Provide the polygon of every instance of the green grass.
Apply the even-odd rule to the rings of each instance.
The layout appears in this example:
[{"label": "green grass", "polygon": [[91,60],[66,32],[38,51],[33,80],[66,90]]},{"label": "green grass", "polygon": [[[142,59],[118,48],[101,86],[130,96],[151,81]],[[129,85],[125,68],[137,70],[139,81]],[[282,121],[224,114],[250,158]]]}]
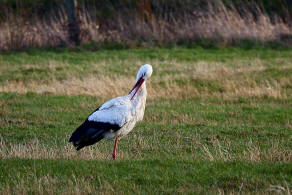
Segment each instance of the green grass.
[{"label": "green grass", "polygon": [[[286,163],[269,163],[217,162],[213,162],[193,160],[156,160],[127,160],[112,162],[107,161],[61,160],[26,160],[10,159],[5,161],[0,161],[1,166],[0,171],[4,177],[0,178],[1,183],[7,183],[17,186],[20,182],[14,179],[26,178],[24,180],[29,182],[24,184],[24,188],[29,192],[35,192],[34,186],[29,184],[33,183],[34,177],[41,178],[48,175],[53,178],[57,178],[52,188],[45,188],[45,192],[65,192],[64,186],[70,185],[69,181],[73,181],[71,192],[74,191],[74,185],[80,185],[84,188],[79,190],[86,190],[86,186],[90,186],[94,191],[99,192],[136,193],[169,193],[178,192],[185,193],[196,192],[198,193],[215,192],[216,187],[228,191],[261,192],[268,182],[286,181],[291,182],[291,174],[292,168]],[[13,177],[10,172],[21,173],[17,178]],[[40,187],[46,187],[44,182]],[[105,182],[109,185],[105,187]],[[10,180],[5,179],[10,177]]]},{"label": "green grass", "polygon": [[[38,79],[51,79],[46,77],[54,73],[56,78],[63,79],[68,77],[68,71],[75,76],[79,76],[81,72],[82,77],[83,76],[93,73],[98,73],[93,64],[104,62],[108,62],[100,67],[102,73],[109,74],[131,75],[135,74],[136,70],[132,68],[134,61],[157,61],[161,62],[164,69],[168,66],[167,62],[172,61],[180,63],[184,63],[201,61],[214,62],[220,62],[225,63],[229,66],[236,66],[237,59],[244,60],[255,59],[263,60],[263,64],[268,67],[276,67],[282,64],[281,62],[291,58],[291,49],[273,50],[275,49],[256,48],[248,50],[237,48],[224,48],[204,49],[199,47],[195,49],[176,48],[170,49],[141,49],[121,50],[79,51],[71,51],[67,49],[45,50],[30,49],[26,51],[18,52],[13,52],[0,54],[0,64],[4,65],[8,67],[1,67],[2,71],[1,70],[0,80],[13,79],[19,80]],[[50,64],[58,64],[53,70],[50,68]],[[30,64],[33,67],[25,67]]]},{"label": "green grass", "polygon": [[[271,49],[245,50],[236,48],[216,49],[176,49],[101,50],[96,52],[82,51],[78,52],[66,50],[57,51],[35,50],[0,55],[1,85],[35,82],[34,86],[41,87],[53,78],[59,77],[65,80],[93,76],[107,75],[111,78],[119,77],[123,79],[134,78],[138,65],[143,62],[153,63],[154,73],[149,84],[149,96],[143,121],[136,125],[135,129],[119,142],[117,161],[110,160],[114,141],[104,140],[79,152],[75,152],[68,139],[77,126],[97,107],[107,100],[107,96],[90,96],[82,94],[71,96],[57,92],[45,93],[26,86],[28,93],[14,93],[12,89],[0,91],[0,193],[88,193],[209,193],[259,193],[263,194],[277,192],[290,193],[292,183],[292,129],[291,62],[291,50],[276,51]],[[239,91],[231,95],[230,86],[236,85],[237,89],[248,88],[252,93]],[[183,97],[175,94],[180,87],[184,89],[190,94]],[[163,90],[171,95],[152,96]],[[280,94],[276,95],[268,90],[275,90]],[[95,69],[99,74],[90,72]]]},{"label": "green grass", "polygon": [[[105,181],[117,192],[131,192],[138,190],[145,192],[174,192],[180,189],[184,192],[208,192],[208,189],[221,189],[227,191],[265,191],[272,185],[280,185],[285,186],[285,182],[292,183],[291,152],[292,145],[291,126],[292,107],[291,100],[263,99],[242,99],[228,100],[195,98],[197,99],[182,99],[175,102],[165,99],[148,101],[144,122],[139,123],[132,133],[120,141],[119,151],[122,155],[117,162],[112,162],[110,158],[113,142],[105,140],[91,147],[107,157],[102,160],[96,153],[92,158],[101,160],[85,160],[77,156],[64,157],[49,153],[47,157],[36,154],[33,158],[25,154],[8,159],[3,147],[1,165],[1,187],[19,185],[21,181],[25,183],[25,189],[29,191],[37,191],[31,186],[35,179],[47,176],[59,180],[53,186],[56,191],[60,191],[64,186],[68,187],[70,181],[76,182],[81,189],[83,180],[95,190],[100,192],[99,186],[106,185]],[[31,141],[37,139],[39,144],[31,148],[32,152],[39,147],[43,149],[51,147],[55,149],[54,153],[63,152],[63,148],[68,146],[67,141],[71,133],[86,117],[96,106],[102,103],[100,99],[86,96],[69,97],[63,96],[51,96],[32,94],[20,95],[8,93],[2,93],[0,97],[2,105],[1,122],[1,139],[7,147],[5,151],[11,151],[14,145],[31,143],[35,144]],[[103,190],[111,190],[107,185]],[[72,174],[76,177],[76,181],[72,178]]]}]

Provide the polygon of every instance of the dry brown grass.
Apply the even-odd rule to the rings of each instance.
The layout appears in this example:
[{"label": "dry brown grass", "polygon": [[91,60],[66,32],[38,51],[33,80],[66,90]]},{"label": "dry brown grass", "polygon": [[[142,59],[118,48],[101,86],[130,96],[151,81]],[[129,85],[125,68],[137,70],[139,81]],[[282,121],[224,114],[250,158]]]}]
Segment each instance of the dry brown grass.
[{"label": "dry brown grass", "polygon": [[[266,149],[260,149],[258,145],[251,140],[245,144],[244,151],[241,153],[235,153],[229,150],[232,146],[231,140],[224,140],[224,147],[221,141],[215,136],[210,139],[209,143],[204,143],[200,141],[192,141],[195,140],[202,140],[199,135],[195,135],[192,137],[182,137],[177,133],[174,144],[172,140],[163,144],[165,148],[160,148],[162,147],[159,139],[154,137],[149,140],[140,135],[134,135],[132,140],[125,139],[123,142],[128,142],[127,147],[123,149],[119,149],[119,158],[124,160],[131,159],[141,160],[146,157],[142,157],[143,150],[152,151],[158,151],[179,150],[181,158],[191,158],[212,161],[238,161],[260,162],[264,161],[275,162],[292,162],[292,151],[282,148],[280,144],[272,143],[271,147]],[[24,159],[70,159],[101,160],[111,160],[111,151],[109,148],[108,143],[99,143],[98,149],[91,147],[84,148],[82,151],[76,152],[72,145],[68,143],[63,145],[62,147],[58,146],[50,146],[40,142],[37,138],[27,143],[18,144],[6,143],[2,140],[0,143],[0,158],[3,159],[17,158]],[[187,151],[186,147],[194,148],[190,151]]]},{"label": "dry brown grass", "polygon": [[[12,158],[27,159],[67,159],[76,160],[80,159],[89,160],[112,160],[111,154],[114,142],[111,140],[105,140],[98,144],[98,148],[90,147],[85,148],[80,151],[76,151],[72,144],[67,142],[67,140],[64,140],[64,144],[61,146],[54,145],[50,145],[43,143],[36,138],[28,142],[18,143],[19,144],[5,142],[3,138],[0,141],[0,159],[8,159]],[[126,139],[122,142],[128,142],[127,149],[123,150],[118,147],[118,157],[124,160],[132,159],[134,155],[136,160],[143,159],[141,155],[143,148],[153,148],[153,146],[148,143],[145,138],[139,135],[134,135],[134,140],[128,140]]]},{"label": "dry brown grass", "polygon": [[[30,159],[70,159],[103,160],[108,160],[112,158],[110,153],[105,153],[95,149],[88,147],[81,151],[77,153],[72,144],[67,143],[62,147],[53,146],[49,146],[45,144],[40,143],[38,139],[35,139],[27,143],[13,144],[7,144],[2,141],[0,143],[0,152],[1,150],[0,158],[3,159],[15,158]],[[129,156],[121,151],[118,155],[129,160]]]},{"label": "dry brown grass", "polygon": [[200,12],[195,12],[200,21],[197,24],[196,29],[201,37],[208,38],[213,38],[215,33],[217,33],[217,36],[223,38],[224,40],[237,39],[274,40],[278,39],[281,34],[292,34],[291,27],[283,22],[280,18],[276,17],[274,23],[270,20],[269,16],[258,8],[255,7],[254,13],[255,11],[258,19],[255,19],[254,15],[249,11],[245,10],[243,16],[238,12],[234,9],[228,9],[224,6],[222,2],[218,3],[216,8],[210,4],[208,6],[208,13]]},{"label": "dry brown grass", "polygon": [[[167,71],[173,72],[173,74],[161,75],[167,69],[163,66],[156,66],[155,73],[147,85],[149,99],[166,97],[175,98],[204,97],[209,96],[213,96],[230,98],[235,97],[263,97],[286,98],[292,95],[285,89],[292,84],[292,78],[288,76],[284,76],[279,79],[267,78],[263,78],[260,82],[256,75],[261,75],[267,68],[260,59],[254,59],[249,61],[237,60],[226,63],[201,61],[197,62],[178,62],[174,61],[152,62],[158,64],[168,64]],[[41,94],[85,95],[89,95],[107,98],[125,95],[130,90],[130,86],[134,85],[134,77],[124,76],[110,76],[105,74],[98,75],[90,74],[81,79],[79,75],[70,73],[70,69],[66,72],[68,79],[58,81],[55,77],[56,68],[63,67],[67,70],[67,64],[62,64],[55,62],[51,62],[47,65],[50,70],[49,75],[42,80],[35,79],[33,80],[10,79],[0,83],[0,92],[15,92],[20,93],[35,92]],[[106,62],[102,62],[97,64],[93,64],[91,69],[103,73],[103,67]],[[215,90],[209,86],[197,88],[196,82],[207,83],[221,87]],[[280,70],[288,70],[292,68],[288,61],[276,68]],[[25,65],[21,68],[43,68],[44,65]],[[13,67],[8,66],[1,66],[2,71],[11,70]],[[183,83],[177,82],[182,80]]]},{"label": "dry brown grass", "polygon": [[37,17],[30,20],[27,20],[23,18],[11,15],[5,22],[0,22],[0,50],[6,50],[17,49],[25,47],[44,47],[51,46],[62,45],[66,44],[68,35],[65,25],[67,20],[65,14],[61,11],[58,15],[62,17],[58,17],[53,14],[49,21],[45,20],[41,20]]},{"label": "dry brown grass", "polygon": [[[186,155],[191,155],[191,157],[196,159],[198,158],[210,161],[237,161],[260,162],[266,161],[273,162],[292,162],[292,153],[290,150],[281,148],[280,146],[276,146],[274,145],[267,149],[260,149],[256,144],[251,141],[245,144],[244,148],[247,148],[240,154],[236,154],[230,150],[232,144],[230,140],[225,140],[224,146],[222,145],[223,141],[219,141],[216,137],[213,137],[208,144],[197,142],[194,145],[194,150],[187,154],[182,154],[183,157],[186,157]],[[202,154],[198,156],[196,150],[201,150]],[[188,138],[191,139],[193,138]]]},{"label": "dry brown grass", "polygon": [[[117,12],[114,21],[106,21],[102,28],[100,26],[103,21],[98,21],[95,7],[90,10],[80,3],[77,13],[78,20],[80,23],[80,37],[81,43],[98,42],[111,42],[128,43],[132,46],[137,41],[149,43],[156,42],[177,42],[182,40],[189,41],[195,41],[199,39],[213,39],[220,40],[220,44],[233,44],[235,40],[242,39],[269,41],[279,41],[287,45],[292,44],[282,40],[282,37],[288,37],[292,36],[292,26],[286,23],[279,17],[275,16],[273,22],[266,13],[257,7],[254,8],[253,13],[249,10],[245,10],[243,15],[234,8],[227,9],[221,1],[215,5],[210,2],[205,10],[198,8],[192,12],[187,12],[174,17],[172,14],[151,15],[152,19],[146,22],[139,17],[139,13],[133,13],[131,10],[127,15]],[[40,19],[36,16],[30,20],[12,15],[4,22],[0,23],[0,50],[5,50],[21,48],[31,46],[35,47],[64,45],[69,45],[69,35],[66,27],[68,23],[64,7],[58,7],[57,11],[53,11],[48,19]]]}]

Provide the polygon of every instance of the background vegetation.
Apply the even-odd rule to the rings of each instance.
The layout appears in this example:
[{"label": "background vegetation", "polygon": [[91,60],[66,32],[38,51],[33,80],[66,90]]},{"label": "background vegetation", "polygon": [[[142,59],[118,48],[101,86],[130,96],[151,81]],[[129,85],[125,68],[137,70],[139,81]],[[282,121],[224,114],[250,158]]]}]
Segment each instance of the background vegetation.
[{"label": "background vegetation", "polygon": [[[191,45],[195,43],[202,45],[216,44],[223,45],[239,45],[243,39],[261,43],[270,42],[276,42],[282,45],[291,45],[291,30],[292,6],[290,0],[264,0],[260,1],[226,0],[213,0],[203,1],[199,0],[167,1],[161,0],[157,1],[145,0],[130,1],[126,0],[122,1],[105,0],[101,1],[89,0],[75,1],[75,15],[78,28],[78,43],[118,43],[127,47],[132,47],[170,45]],[[74,0],[55,0],[51,1],[41,0],[33,1],[8,0],[0,2],[0,50],[20,49],[24,47],[61,46],[72,46],[69,27],[72,22],[68,19],[66,9],[69,2]]]}]

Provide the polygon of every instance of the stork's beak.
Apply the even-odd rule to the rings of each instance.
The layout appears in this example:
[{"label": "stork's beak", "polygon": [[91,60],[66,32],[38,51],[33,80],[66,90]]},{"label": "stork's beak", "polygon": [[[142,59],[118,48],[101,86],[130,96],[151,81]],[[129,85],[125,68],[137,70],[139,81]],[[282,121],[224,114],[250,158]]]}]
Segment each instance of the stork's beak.
[{"label": "stork's beak", "polygon": [[135,92],[131,98],[131,101],[133,99],[139,89],[142,85],[145,80],[144,78],[143,80],[142,76],[136,83],[135,85],[129,93],[129,94],[132,93],[133,90],[136,89]]}]

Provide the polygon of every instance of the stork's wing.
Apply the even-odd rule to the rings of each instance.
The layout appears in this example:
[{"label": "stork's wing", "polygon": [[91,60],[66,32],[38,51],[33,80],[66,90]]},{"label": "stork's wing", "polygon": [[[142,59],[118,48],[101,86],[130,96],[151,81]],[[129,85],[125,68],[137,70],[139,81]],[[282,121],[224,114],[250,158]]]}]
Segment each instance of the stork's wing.
[{"label": "stork's wing", "polygon": [[116,125],[118,125],[121,127],[126,123],[132,119],[131,106],[130,98],[128,96],[124,96],[122,97],[118,97],[111,100],[105,103],[97,110],[91,114],[88,118],[89,121],[99,122],[108,123]]},{"label": "stork's wing", "polygon": [[118,131],[126,123],[131,119],[130,100],[127,96],[115,98],[107,102],[89,116],[84,123],[79,126],[73,133],[69,141],[73,143],[77,150],[81,149],[85,146],[91,145],[99,141],[104,138],[104,133],[108,131]]}]

